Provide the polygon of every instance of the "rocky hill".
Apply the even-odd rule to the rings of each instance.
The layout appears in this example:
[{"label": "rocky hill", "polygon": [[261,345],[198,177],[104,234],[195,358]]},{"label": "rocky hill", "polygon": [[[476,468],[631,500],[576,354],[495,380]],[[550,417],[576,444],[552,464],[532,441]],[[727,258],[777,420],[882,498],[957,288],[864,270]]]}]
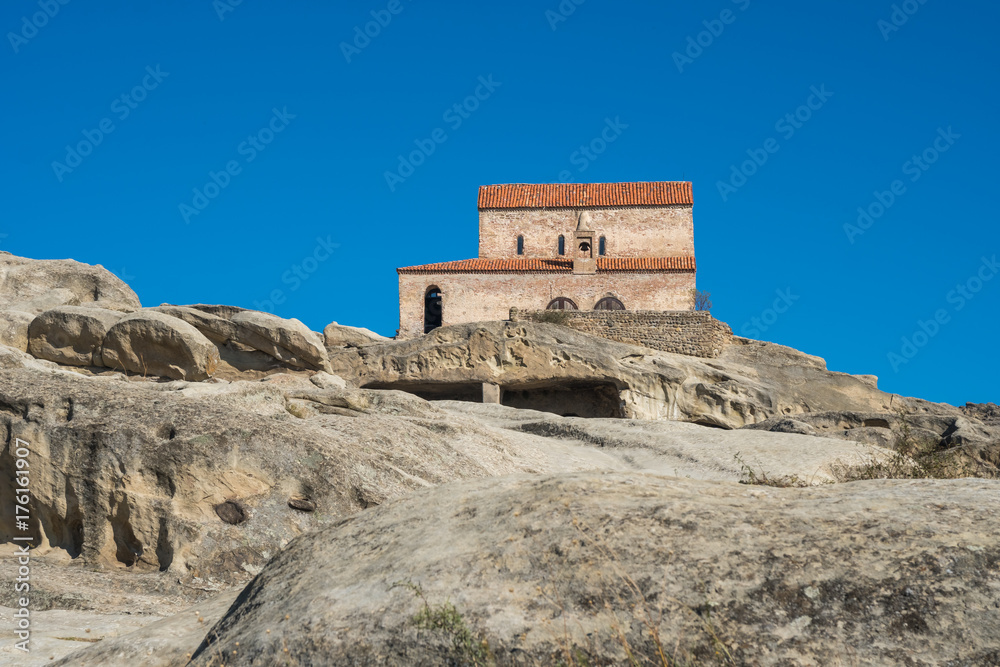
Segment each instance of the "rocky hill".
[{"label": "rocky hill", "polygon": [[[143,308],[130,288],[101,267],[0,255],[0,471],[13,471],[15,437],[31,443],[32,534],[36,535],[35,646],[29,664],[45,664],[75,648],[68,665],[262,664],[664,664],[723,664],[826,664],[834,653],[846,664],[990,664],[1000,640],[1000,571],[990,507],[997,501],[1000,434],[993,405],[956,407],[883,393],[873,377],[830,372],[822,360],[782,346],[737,338],[711,360],[607,341],[554,323],[486,322],[442,328],[420,338],[398,342],[333,322],[322,334],[268,313],[204,304]],[[0,549],[12,550],[14,491],[0,485]],[[14,602],[11,560],[0,557],[0,625],[7,625]],[[484,387],[495,387],[500,404],[482,404]],[[941,477],[966,479],[886,481],[883,477]],[[23,659],[4,646],[0,661]]]}]

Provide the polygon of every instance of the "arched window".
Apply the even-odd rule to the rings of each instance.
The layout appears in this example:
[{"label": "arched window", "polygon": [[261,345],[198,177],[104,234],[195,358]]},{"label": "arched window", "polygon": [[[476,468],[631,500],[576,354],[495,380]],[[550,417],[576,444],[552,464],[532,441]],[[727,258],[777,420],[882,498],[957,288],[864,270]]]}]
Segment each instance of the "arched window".
[{"label": "arched window", "polygon": [[558,255],[565,255],[565,237],[561,234],[558,238]]},{"label": "arched window", "polygon": [[603,257],[606,253],[606,238],[602,235],[599,240],[599,255]]},{"label": "arched window", "polygon": [[442,291],[436,286],[429,286],[425,292],[424,313],[424,332],[425,334],[441,326],[443,321]]},{"label": "arched window", "polygon": [[612,297],[605,297],[598,301],[593,310],[626,310],[622,302],[616,298]]},{"label": "arched window", "polygon": [[550,302],[546,308],[546,309],[557,310],[578,310],[577,304],[567,297],[557,297]]},{"label": "arched window", "polygon": [[520,235],[517,238],[517,255],[524,255],[524,237]]}]

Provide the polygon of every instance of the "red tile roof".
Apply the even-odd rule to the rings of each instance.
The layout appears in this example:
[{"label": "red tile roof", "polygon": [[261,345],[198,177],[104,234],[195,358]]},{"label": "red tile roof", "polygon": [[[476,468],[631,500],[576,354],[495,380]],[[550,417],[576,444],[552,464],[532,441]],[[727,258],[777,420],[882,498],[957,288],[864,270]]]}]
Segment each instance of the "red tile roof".
[{"label": "red tile roof", "polygon": [[512,184],[481,186],[479,190],[478,209],[502,208],[546,208],[567,207],[572,208],[606,206],[675,205],[693,205],[692,182],[634,182],[630,183],[558,184]]},{"label": "red tile roof", "polygon": [[[524,258],[510,259],[506,258],[488,259],[471,259],[398,268],[397,272],[401,274],[441,274],[464,273],[511,274],[542,273],[568,273],[572,271],[572,259]],[[649,258],[597,258],[597,269],[598,273],[633,273],[695,271],[695,258],[691,256],[681,257]]]}]

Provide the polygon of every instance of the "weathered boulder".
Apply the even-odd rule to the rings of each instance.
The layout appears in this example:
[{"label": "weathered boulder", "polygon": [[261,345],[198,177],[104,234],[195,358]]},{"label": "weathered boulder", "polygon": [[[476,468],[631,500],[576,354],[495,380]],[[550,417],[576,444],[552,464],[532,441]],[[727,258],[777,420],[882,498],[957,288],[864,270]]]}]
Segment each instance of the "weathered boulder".
[{"label": "weathered boulder", "polygon": [[985,665],[1000,662],[1000,548],[990,528],[1000,488],[987,480],[873,481],[799,489],[771,489],[640,474],[577,473],[551,476],[519,476],[454,483],[410,495],[295,540],[258,575],[206,637],[190,664],[215,665],[220,655],[231,665],[272,664],[436,665],[641,664],[668,664],[821,665],[838,655],[864,665]]},{"label": "weathered boulder", "polygon": [[141,307],[138,297],[124,282],[99,265],[92,266],[72,260],[37,260],[0,253],[0,309],[12,309],[23,310],[36,314],[60,305],[77,305],[100,301],[103,308],[127,311],[137,310]]},{"label": "weathered boulder", "polygon": [[30,325],[35,316],[31,313],[19,310],[0,310],[0,345],[11,347],[26,352],[28,348],[28,333]]},{"label": "weathered boulder", "polygon": [[225,318],[188,306],[179,306],[168,304],[162,304],[158,306],[149,308],[145,310],[159,312],[183,320],[197,329],[209,339],[219,345],[224,345],[237,336],[237,326]]},{"label": "weathered boulder", "polygon": [[360,347],[374,343],[386,342],[390,339],[364,328],[341,325],[336,322],[332,322],[324,328],[323,334],[325,346],[329,348]]},{"label": "weathered boulder", "polygon": [[[258,312],[224,306],[179,306],[165,304],[149,309],[185,320],[217,345],[222,362],[219,377],[230,379],[251,379],[274,369],[287,368],[315,369],[327,367],[325,351],[321,353],[314,347],[320,338],[297,320],[286,320],[262,313],[260,318],[249,314]],[[249,313],[233,322],[233,317],[242,313]],[[251,321],[251,325],[245,326],[240,319]],[[319,367],[310,361],[319,362]]]},{"label": "weathered boulder", "polygon": [[102,351],[103,365],[109,368],[125,370],[144,375],[156,375],[185,380],[203,380],[212,376],[218,366],[219,354],[216,346],[191,325],[179,319],[155,311],[143,310],[123,317],[110,329],[105,337]]},{"label": "weathered boulder", "polygon": [[238,342],[249,345],[281,361],[295,366],[309,369],[330,371],[328,356],[321,335],[312,331],[297,319],[283,319],[265,312],[245,310],[234,314],[229,320],[240,328]]},{"label": "weathered boulder", "polygon": [[81,366],[104,366],[102,347],[106,334],[124,316],[122,312],[84,306],[62,306],[44,312],[32,321],[29,330],[28,350],[33,356],[66,365]]}]

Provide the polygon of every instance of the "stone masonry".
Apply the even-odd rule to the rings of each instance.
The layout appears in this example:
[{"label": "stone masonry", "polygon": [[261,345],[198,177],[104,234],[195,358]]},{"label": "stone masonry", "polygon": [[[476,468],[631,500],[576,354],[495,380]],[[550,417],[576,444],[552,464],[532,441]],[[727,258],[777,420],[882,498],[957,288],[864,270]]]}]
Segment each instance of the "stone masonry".
[{"label": "stone masonry", "polygon": [[730,327],[725,323],[715,319],[706,311],[580,311],[522,310],[513,307],[510,312],[511,321],[525,320],[537,322],[554,321],[579,331],[620,342],[678,354],[710,358],[718,357],[733,337]]}]

